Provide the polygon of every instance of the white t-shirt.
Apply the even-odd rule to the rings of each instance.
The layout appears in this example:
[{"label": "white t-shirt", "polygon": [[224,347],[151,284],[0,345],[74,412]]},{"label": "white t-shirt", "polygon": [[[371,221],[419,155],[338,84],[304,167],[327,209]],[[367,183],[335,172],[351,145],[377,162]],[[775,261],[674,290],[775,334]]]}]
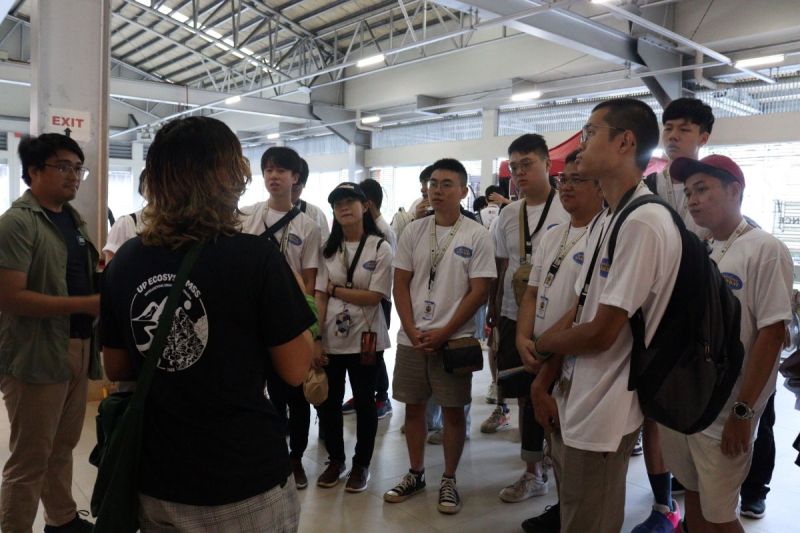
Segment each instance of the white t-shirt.
[{"label": "white t-shirt", "polygon": [[[574,287],[584,261],[584,249],[589,227],[574,228],[567,223],[553,227],[544,234],[533,256],[529,285],[538,288],[537,296],[536,317],[533,334],[539,336],[552,326],[572,308],[575,300]],[[561,246],[565,233],[568,233],[563,245],[566,252],[559,268],[549,287],[544,282],[551,266],[561,251]]]},{"label": "white t-shirt", "polygon": [[142,230],[144,226],[142,222],[142,210],[135,211],[136,222],[131,215],[125,215],[118,218],[112,226],[108,234],[106,243],[102,251],[115,254],[120,247],[128,240],[134,237]]},{"label": "white t-shirt", "polygon": [[494,203],[490,203],[484,208],[480,210],[479,214],[481,223],[489,230],[493,221],[499,216],[500,212],[500,207]]},{"label": "white t-shirt", "polygon": [[394,232],[392,229],[383,217],[384,216],[379,216],[375,222],[378,229],[384,236],[390,245],[393,254],[396,253],[397,244],[397,240]]},{"label": "white t-shirt", "polygon": [[[740,337],[745,353],[742,373],[746,367],[748,357],[760,329],[781,321],[785,323],[791,320],[791,301],[793,274],[793,264],[789,251],[784,243],[760,229],[751,229],[735,240],[719,262],[719,269],[728,286],[741,303],[741,314]],[[716,420],[703,433],[715,439],[721,439],[723,428],[741,389],[742,380],[740,375],[725,406]],[[759,419],[769,397],[775,390],[779,360],[777,356],[770,375],[753,408],[756,413],[755,421]],[[712,259],[717,260],[726,242],[712,242]],[[753,440],[758,423],[752,423]]]},{"label": "white t-shirt", "polygon": [[[274,238],[280,243],[284,241],[284,234],[288,231],[286,238],[286,247],[284,254],[289,265],[300,274],[305,269],[319,268],[321,242],[320,229],[317,223],[306,214],[301,212],[290,221],[288,225],[278,231]],[[272,226],[284,216],[286,212],[268,209],[267,202],[261,202],[242,208],[242,232],[256,235],[260,235],[266,231],[266,227]]]},{"label": "white t-shirt", "polygon": [[[512,279],[514,274],[521,264],[520,257],[524,251],[520,251],[519,241],[520,209],[525,203],[525,199],[520,199],[506,206],[498,216],[493,235],[496,247],[496,254],[498,258],[509,259],[503,282],[503,298],[500,315],[512,320],[517,320],[518,308],[513,292]],[[570,220],[570,216],[563,208],[557,193],[553,199],[546,219],[541,229],[534,237],[532,241],[532,254],[535,252],[543,235],[547,229]],[[531,233],[535,230],[545,203],[534,206],[526,206],[529,229]]]},{"label": "white t-shirt", "polygon": [[[649,344],[662,318],[672,293],[677,275],[682,249],[679,232],[667,210],[659,205],[647,204],[633,211],[620,228],[612,264],[609,268],[607,233],[613,228],[614,219],[602,212],[597,224],[587,237],[583,264],[574,288],[575,294],[580,294],[596,247],[601,237],[605,237],[596,263],[579,323],[591,322],[601,304],[624,309],[629,317],[642,307],[645,324],[645,343]],[[627,389],[633,340],[630,328],[626,323],[608,351],[565,357],[562,376],[571,375],[571,385],[565,396],[557,386],[553,393],[559,409],[562,436],[567,445],[583,450],[605,452],[616,451],[623,436],[634,431],[642,424],[643,418],[636,392]],[[647,188],[642,183],[633,197],[649,194]]]},{"label": "white t-shirt", "polygon": [[317,223],[321,231],[321,244],[327,242],[330,234],[330,229],[327,218],[321,209],[313,204],[306,202],[305,204],[306,208],[304,213],[310,217]]},{"label": "white t-shirt", "polygon": [[[428,286],[431,263],[430,236],[431,227],[435,227],[437,245],[444,245],[452,228],[435,225],[435,215],[410,222],[400,238],[393,266],[413,273],[410,285],[410,294],[415,325],[421,332],[444,327],[451,319],[469,287],[469,280],[473,278],[496,278],[496,268],[494,258],[494,247],[488,231],[480,224],[462,215],[462,224],[438,264],[435,280],[429,293]],[[449,338],[453,339],[473,336],[476,322],[470,318]],[[413,346],[403,328],[399,329],[397,343],[406,346]],[[426,301],[433,302],[432,319],[426,319]]]},{"label": "white t-shirt", "polygon": [[[388,331],[383,311],[380,304],[373,306],[360,306],[347,303],[338,298],[329,297],[322,337],[323,350],[329,354],[352,354],[361,352],[361,333],[367,331],[375,331],[377,335],[377,351],[384,350],[390,346]],[[353,275],[353,288],[368,290],[380,293],[387,299],[391,298],[392,269],[392,252],[388,242],[374,235],[369,235]],[[346,267],[344,255],[340,249],[330,258],[322,257],[321,264],[317,274],[315,290],[326,293],[329,278],[336,285],[344,286],[347,280],[347,271],[349,264],[355,257],[360,242],[346,242],[348,265]],[[345,335],[339,332],[337,325],[337,318],[342,319],[345,315],[350,317],[350,326]]]},{"label": "white t-shirt", "polygon": [[[685,183],[673,183],[671,178],[667,177],[664,170],[656,172],[656,184],[657,194],[674,208],[681,217],[688,229],[697,235],[702,239],[708,234],[708,231],[696,224],[693,218],[688,211],[688,201],[684,193]],[[672,196],[669,192],[670,187],[672,190]]]}]

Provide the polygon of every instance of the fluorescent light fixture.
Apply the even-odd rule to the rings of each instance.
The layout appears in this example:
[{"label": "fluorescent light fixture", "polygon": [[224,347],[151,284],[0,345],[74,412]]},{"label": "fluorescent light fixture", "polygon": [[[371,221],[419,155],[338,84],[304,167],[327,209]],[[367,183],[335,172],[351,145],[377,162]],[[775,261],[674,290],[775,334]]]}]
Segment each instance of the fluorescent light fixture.
[{"label": "fluorescent light fixture", "polygon": [[170,13],[171,18],[172,18],[182,23],[184,23],[188,21],[190,17],[187,16],[182,13],[177,11],[174,11]]},{"label": "fluorescent light fixture", "polygon": [[158,11],[163,14],[168,15],[172,12],[172,9],[166,6],[162,5],[158,7],[157,11]]},{"label": "fluorescent light fixture", "polygon": [[532,91],[527,91],[514,94],[511,96],[512,101],[521,101],[534,100],[539,98],[542,96],[542,92],[538,90],[530,90]]},{"label": "fluorescent light fixture", "polygon": [[656,158],[663,158],[665,157],[665,153],[663,149],[661,148],[655,148],[652,152],[651,157]]},{"label": "fluorescent light fixture", "polygon": [[362,68],[373,65],[383,62],[385,58],[384,54],[379,54],[367,57],[362,59],[357,62],[356,67]]},{"label": "fluorescent light fixture", "polygon": [[378,115],[372,115],[370,116],[366,116],[361,119],[362,124],[371,124],[376,123],[380,121],[380,116]]},{"label": "fluorescent light fixture", "polygon": [[777,54],[773,55],[745,59],[736,61],[734,65],[737,68],[747,68],[771,65],[783,62],[785,58],[784,54]]},{"label": "fluorescent light fixture", "polygon": [[276,140],[280,138],[280,133],[271,133],[267,135],[267,139],[270,140]]},{"label": "fluorescent light fixture", "polygon": [[238,103],[241,101],[241,97],[237,95],[236,95],[225,99],[224,103],[230,105]]},{"label": "fluorescent light fixture", "polygon": [[610,3],[613,1],[611,0],[591,0],[591,3],[600,4],[605,4]]}]

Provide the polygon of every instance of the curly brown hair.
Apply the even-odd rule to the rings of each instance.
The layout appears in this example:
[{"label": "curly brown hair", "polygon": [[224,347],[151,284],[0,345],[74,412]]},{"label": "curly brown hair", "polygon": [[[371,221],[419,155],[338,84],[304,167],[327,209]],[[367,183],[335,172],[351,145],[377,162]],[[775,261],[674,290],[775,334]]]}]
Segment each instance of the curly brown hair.
[{"label": "curly brown hair", "polygon": [[141,240],[147,245],[176,249],[193,242],[211,240],[220,235],[231,235],[240,231],[238,200],[251,180],[250,164],[243,156],[241,146],[236,136],[222,121],[208,117],[189,117],[169,122],[159,130],[147,154],[146,169],[141,179],[148,204],[143,211],[144,229],[141,233]]}]

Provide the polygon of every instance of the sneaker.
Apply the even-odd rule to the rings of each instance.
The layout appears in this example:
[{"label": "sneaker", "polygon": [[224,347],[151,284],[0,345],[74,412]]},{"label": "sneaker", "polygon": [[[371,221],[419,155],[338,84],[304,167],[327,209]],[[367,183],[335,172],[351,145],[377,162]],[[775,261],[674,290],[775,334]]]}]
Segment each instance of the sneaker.
[{"label": "sneaker", "polygon": [[397,503],[402,502],[417,493],[425,489],[426,485],[424,472],[417,475],[409,471],[395,487],[384,493],[384,500],[391,503]]},{"label": "sneaker", "polygon": [[444,514],[455,514],[459,512],[461,508],[461,500],[456,486],[456,482],[454,478],[443,477],[441,481],[439,493],[439,499],[437,509]]},{"label": "sneaker", "polygon": [[336,486],[346,470],[345,464],[334,461],[328,461],[326,470],[317,478],[317,485],[321,487],[328,488]]},{"label": "sneaker", "polygon": [[506,429],[510,427],[510,420],[509,409],[502,405],[498,405],[489,417],[489,418],[482,423],[480,429],[481,433],[494,433],[502,429]]},{"label": "sneaker", "polygon": [[631,533],[672,533],[677,529],[679,530],[681,519],[681,513],[680,508],[677,502],[673,500],[673,511],[664,505],[654,504],[650,515],[646,520],[632,529]]},{"label": "sneaker", "polygon": [[383,419],[391,415],[393,411],[390,399],[383,401],[377,401],[376,403],[377,419]]},{"label": "sneaker", "polygon": [[491,404],[497,404],[497,386],[496,382],[492,382],[489,386],[486,396],[486,403]]},{"label": "sneaker", "polygon": [[437,445],[441,445],[443,442],[443,429],[439,429],[434,431],[433,431],[428,435],[427,442],[428,444]]},{"label": "sneaker", "polygon": [[502,489],[499,494],[500,500],[510,503],[515,503],[523,501],[532,497],[546,495],[549,490],[546,477],[540,478],[526,471],[515,483]]},{"label": "sneaker", "polygon": [[294,477],[296,488],[299,490],[305,489],[308,485],[308,479],[304,470],[301,459],[295,458],[290,457],[290,461],[292,470]]},{"label": "sneaker", "polygon": [[640,456],[643,454],[642,433],[641,431],[640,431],[635,445],[631,453],[631,456]]},{"label": "sneaker", "polygon": [[521,527],[527,533],[559,533],[561,528],[560,515],[560,505],[557,503],[551,506],[546,506],[544,513],[526,520],[522,522]]},{"label": "sneaker", "polygon": [[45,533],[92,533],[94,525],[90,522],[81,518],[81,515],[88,516],[88,511],[78,511],[76,514],[74,519],[60,526],[45,525],[44,530]]},{"label": "sneaker", "polygon": [[673,476],[671,480],[671,491],[673,495],[678,495],[685,494],[685,487]]},{"label": "sneaker", "polygon": [[748,499],[742,498],[740,509],[740,513],[742,516],[754,519],[760,519],[765,516],[766,508],[766,504],[765,499]]},{"label": "sneaker", "polygon": [[350,472],[349,472],[345,488],[347,492],[355,493],[362,492],[367,489],[367,484],[370,478],[369,469],[359,465],[354,464]]},{"label": "sneaker", "polygon": [[345,402],[342,406],[342,414],[345,415],[355,414],[355,409],[354,398],[351,398]]}]

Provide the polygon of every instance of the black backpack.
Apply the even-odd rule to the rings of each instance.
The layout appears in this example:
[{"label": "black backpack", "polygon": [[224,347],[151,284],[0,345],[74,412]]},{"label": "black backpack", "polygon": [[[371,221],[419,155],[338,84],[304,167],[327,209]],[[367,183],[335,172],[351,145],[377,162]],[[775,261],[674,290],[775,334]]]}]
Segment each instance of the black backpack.
[{"label": "black backpack", "polygon": [[682,244],[682,254],[674,289],[662,319],[649,346],[645,347],[645,324],[642,309],[637,310],[629,321],[633,336],[633,347],[628,389],[637,391],[641,407],[645,416],[680,433],[691,434],[704,430],[717,418],[727,401],[740,374],[745,352],[740,340],[740,303],[725,283],[704,242],[686,228],[682,218],[658,195],[644,195],[628,203],[618,217],[610,235],[608,250],[610,267],[620,227],[630,213],[642,205],[656,203],[668,209],[680,233]]}]

